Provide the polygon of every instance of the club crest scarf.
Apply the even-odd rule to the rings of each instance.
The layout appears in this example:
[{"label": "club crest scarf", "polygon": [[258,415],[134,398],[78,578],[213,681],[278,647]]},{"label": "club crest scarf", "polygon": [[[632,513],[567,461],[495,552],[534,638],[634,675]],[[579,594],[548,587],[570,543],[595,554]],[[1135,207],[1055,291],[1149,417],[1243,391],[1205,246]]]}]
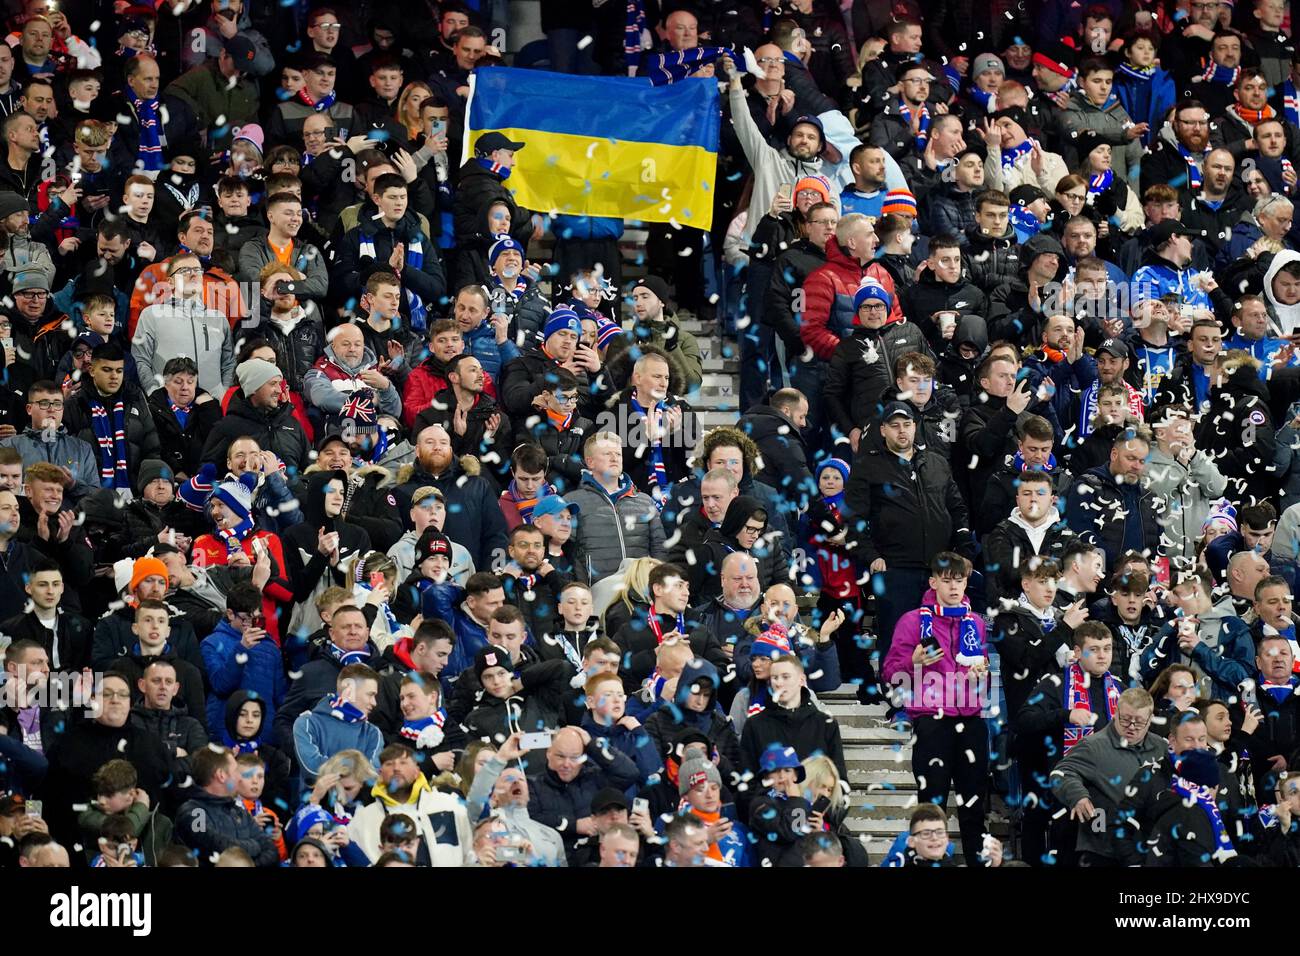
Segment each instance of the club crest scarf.
[{"label": "club crest scarf", "polygon": [[125,411],[124,402],[119,398],[114,401],[110,410],[98,396],[92,395],[89,399],[92,429],[99,449],[101,487],[128,488],[132,487],[127,465],[127,449]]},{"label": "club crest scarf", "polygon": [[331,642],[324,645],[324,651],[336,662],[342,667],[352,664],[365,663],[371,656],[369,646],[353,651],[346,651]]},{"label": "club crest scarf", "polygon": [[[651,608],[647,615],[648,624],[651,631],[655,636],[657,646],[663,643],[665,636],[657,614]],[[676,618],[676,631],[685,636],[687,633],[683,613],[677,613]]]},{"label": "club crest scarf", "polygon": [[1018,599],[1018,604],[1030,612],[1036,619],[1045,635],[1049,634],[1056,628],[1056,621],[1053,608],[1049,607],[1043,612],[1032,604],[1026,595],[1022,592]]},{"label": "club crest scarf", "polygon": [[1218,806],[1210,788],[1192,782],[1175,775],[1171,789],[1187,804],[1199,806],[1204,813],[1212,829],[1216,849],[1212,854],[1213,859],[1221,862],[1237,855],[1222,819]]},{"label": "club crest scarf", "polygon": [[1182,144],[1178,142],[1177,149],[1184,159],[1188,168],[1188,184],[1194,190],[1199,191],[1202,187],[1202,174],[1200,165],[1208,154],[1209,147],[1199,155],[1193,153]]},{"label": "club crest scarf", "polygon": [[441,744],[444,736],[443,729],[446,717],[445,710],[440,708],[433,716],[404,721],[399,734],[403,739],[411,741],[414,746],[421,747],[436,747]]},{"label": "club crest scarf", "polygon": [[1143,68],[1135,67],[1124,61],[1116,70],[1117,74],[1137,83],[1149,84],[1153,78],[1155,70],[1154,66]]},{"label": "club crest scarf", "polygon": [[[1072,663],[1066,668],[1065,679],[1065,706],[1068,713],[1075,709],[1082,709],[1092,713],[1089,691],[1088,676],[1078,663]],[[1093,726],[1081,727],[1067,721],[1063,735],[1063,752],[1068,754],[1073,747],[1093,732]],[[1108,719],[1113,719],[1122,687],[1117,679],[1108,672],[1102,678],[1105,683],[1106,703]]]},{"label": "club crest scarf", "polygon": [[217,528],[214,535],[225,545],[228,557],[242,551],[244,542],[255,530],[255,523],[250,515],[228,529]]},{"label": "club crest scarf", "polygon": [[137,153],[137,161],[143,170],[151,172],[161,171],[163,167],[163,133],[159,115],[160,104],[156,97],[146,100],[138,96],[127,83],[123,89],[123,94],[135,115],[139,131],[139,143]]},{"label": "club crest scarf", "polygon": [[[1085,438],[1092,434],[1097,410],[1099,390],[1101,386],[1099,378],[1091,384],[1081,395],[1080,408],[1080,419],[1078,425],[1078,438]],[[1125,383],[1128,400],[1128,411],[1140,420],[1144,417],[1141,392]]]},{"label": "club crest scarf", "polygon": [[957,607],[947,607],[923,605],[918,610],[920,621],[920,639],[922,644],[928,644],[934,640],[934,620],[936,616],[946,618],[960,618],[958,651],[955,657],[956,663],[970,666],[985,659],[983,642],[978,630],[976,617],[971,610],[969,599],[964,599],[963,604]]},{"label": "club crest scarf", "polygon": [[1014,166],[1021,158],[1030,154],[1035,144],[1036,143],[1031,137],[1020,144],[1001,151],[1001,162],[1004,169],[1008,169]]},{"label": "club crest scarf", "polygon": [[1091,177],[1087,187],[1089,195],[1097,195],[1106,192],[1111,186],[1114,180],[1114,175],[1112,170],[1108,169]]}]

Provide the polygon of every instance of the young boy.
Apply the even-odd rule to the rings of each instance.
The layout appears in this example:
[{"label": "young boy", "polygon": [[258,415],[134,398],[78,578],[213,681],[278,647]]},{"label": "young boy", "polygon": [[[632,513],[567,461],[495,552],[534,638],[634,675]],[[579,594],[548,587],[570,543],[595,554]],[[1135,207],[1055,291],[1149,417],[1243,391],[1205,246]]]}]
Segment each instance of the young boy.
[{"label": "young boy", "polygon": [[453,769],[455,762],[454,744],[460,739],[460,734],[452,735],[446,732],[446,712],[441,706],[441,686],[438,678],[431,673],[407,674],[400,683],[399,704],[403,720],[399,733],[400,741],[415,750],[415,758],[422,772],[430,779],[442,772]]},{"label": "young boy", "polygon": [[267,227],[258,216],[250,215],[252,197],[248,185],[244,180],[234,176],[223,176],[217,183],[217,199],[219,210],[213,221],[215,248],[236,254],[246,243],[263,239],[267,232]]},{"label": "young boy", "polygon": [[[482,687],[479,703],[467,716],[464,725],[468,740],[488,740],[499,746],[516,730],[527,734],[558,728],[573,668],[564,659],[540,661],[522,667],[517,675],[508,648],[489,644],[477,651],[472,668]],[[536,769],[545,759],[544,754],[524,758],[530,769]],[[522,621],[513,625],[523,632]]]},{"label": "young boy", "polygon": [[101,824],[96,843],[100,852],[90,861],[91,868],[110,867],[141,867],[146,865],[143,854],[137,850],[138,842],[132,821],[123,814],[113,814],[106,817]]},{"label": "young boy", "polygon": [[1095,619],[1110,628],[1115,638],[1112,670],[1124,684],[1136,686],[1140,683],[1138,672],[1141,655],[1153,643],[1162,623],[1148,603],[1151,578],[1143,571],[1121,570],[1112,578],[1107,587],[1108,605],[1095,615]]},{"label": "young boy", "polygon": [[1136,422],[1129,415],[1129,386],[1123,381],[1108,385],[1102,385],[1098,387],[1097,407],[1091,419],[1092,428],[1088,436],[1069,455],[1071,473],[1078,475],[1108,462],[1111,448],[1115,440],[1128,425]]},{"label": "young boy", "polygon": [[919,787],[918,801],[936,803],[946,809],[950,781],[958,799],[958,816],[965,856],[972,861],[982,850],[988,750],[988,728],[981,715],[990,695],[983,620],[973,612],[965,592],[972,566],[962,555],[943,551],[933,558],[928,588],[921,607],[902,616],[898,623],[880,675],[888,685],[895,685],[898,701],[915,727],[912,766]]},{"label": "young boy", "polygon": [[176,654],[169,641],[171,634],[170,611],[163,601],[141,600],[136,606],[132,630],[136,640],[125,655],[115,661],[114,668],[131,678],[133,688],[143,676],[151,658],[161,657],[174,666],[179,689],[175,699],[178,704],[183,704],[188,714],[201,720],[206,711],[203,675],[196,666]]},{"label": "young boy", "polygon": [[171,844],[172,820],[159,812],[151,811],[149,794],[138,787],[137,771],[129,761],[122,759],[113,759],[102,765],[91,778],[93,800],[89,807],[80,813],[77,820],[87,860],[93,860],[96,854],[100,829],[106,819],[115,815],[122,815],[132,822],[132,834],[138,839],[148,866],[157,865],[156,855]]},{"label": "young boy", "polygon": [[989,606],[997,613],[1001,606],[1016,600],[1019,594],[1022,568],[1036,558],[1060,560],[1067,545],[1074,537],[1057,510],[1053,477],[1049,473],[1040,471],[1025,471],[1018,477],[1015,494],[1015,510],[1010,517],[1000,521],[984,539],[984,556]]},{"label": "young boy", "polygon": [[265,760],[255,752],[245,752],[236,757],[237,775],[235,782],[235,795],[247,811],[274,840],[281,861],[287,859],[288,851],[285,844],[283,832],[278,816],[273,810],[263,805],[262,798],[265,785]]},{"label": "young boy", "polygon": [[580,669],[582,665],[584,648],[592,640],[601,636],[599,620],[594,618],[591,588],[580,581],[570,581],[558,591],[558,620],[553,628],[543,636],[539,644],[540,655],[544,660],[555,657],[554,649],[562,650],[564,657]]},{"label": "young boy", "polygon": [[397,853],[410,865],[417,865],[421,841],[420,831],[413,819],[403,812],[385,816],[380,828],[380,853]]},{"label": "young boy", "polygon": [[1014,728],[1016,717],[1034,686],[1045,676],[1064,666],[1070,655],[1070,644],[1073,628],[1086,619],[1088,613],[1081,600],[1067,615],[1054,606],[1060,572],[1060,564],[1052,558],[1031,558],[1020,569],[1021,593],[1016,603],[1000,612],[993,623],[992,641],[1000,656],[1000,670],[1006,696],[1005,716]]},{"label": "young boy", "polygon": [[[806,772],[794,747],[773,743],[763,752],[760,762],[762,792],[755,797],[750,808],[749,827],[755,840],[758,865],[774,865],[784,852],[807,833],[824,829],[822,815],[813,811],[801,785],[805,778]],[[700,761],[685,761],[679,772],[679,779],[694,765]]]},{"label": "young boy", "polygon": [[625,754],[637,767],[639,775],[637,787],[645,785],[651,775],[659,773],[662,767],[655,745],[636,718],[626,714],[627,695],[617,674],[601,673],[589,679],[584,687],[586,708],[580,725],[595,739],[606,739],[611,746]]}]

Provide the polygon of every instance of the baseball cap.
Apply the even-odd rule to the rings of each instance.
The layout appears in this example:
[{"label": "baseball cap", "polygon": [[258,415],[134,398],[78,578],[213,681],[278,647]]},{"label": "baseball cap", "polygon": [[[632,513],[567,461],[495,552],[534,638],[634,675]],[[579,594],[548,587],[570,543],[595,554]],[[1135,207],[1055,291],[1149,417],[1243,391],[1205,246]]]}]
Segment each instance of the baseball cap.
[{"label": "baseball cap", "polygon": [[230,57],[236,69],[241,73],[248,73],[252,71],[253,63],[257,53],[255,44],[245,35],[237,33],[225,41],[224,46],[225,50]]},{"label": "baseball cap", "polygon": [[915,420],[915,414],[911,405],[905,402],[895,400],[885,404],[882,415],[881,421],[885,422],[900,415],[910,418]]},{"label": "baseball cap", "polygon": [[11,793],[0,797],[0,816],[7,816],[25,812],[26,806],[26,801],[23,795],[16,793]]},{"label": "baseball cap", "polygon": [[532,519],[534,523],[539,516],[558,514],[565,510],[571,510],[575,515],[581,512],[577,504],[569,502],[559,495],[548,495],[539,500],[532,511]]},{"label": "baseball cap", "polygon": [[1122,340],[1115,338],[1107,338],[1097,347],[1096,352],[1105,352],[1117,358],[1121,358],[1126,359],[1131,357],[1128,346]]},{"label": "baseball cap", "polygon": [[1184,225],[1181,221],[1169,219],[1163,221],[1147,230],[1146,237],[1146,246],[1153,250],[1157,250],[1178,235],[1193,237],[1200,236],[1199,232]]},{"label": "baseball cap", "polygon": [[509,140],[505,135],[497,131],[490,131],[479,138],[476,142],[474,148],[477,153],[488,154],[498,149],[506,149],[514,151],[521,150],[527,144]]},{"label": "baseball cap", "polygon": [[629,804],[623,793],[613,788],[603,788],[595,794],[590,803],[590,813],[593,815],[602,813],[612,809],[618,809],[629,810]]}]

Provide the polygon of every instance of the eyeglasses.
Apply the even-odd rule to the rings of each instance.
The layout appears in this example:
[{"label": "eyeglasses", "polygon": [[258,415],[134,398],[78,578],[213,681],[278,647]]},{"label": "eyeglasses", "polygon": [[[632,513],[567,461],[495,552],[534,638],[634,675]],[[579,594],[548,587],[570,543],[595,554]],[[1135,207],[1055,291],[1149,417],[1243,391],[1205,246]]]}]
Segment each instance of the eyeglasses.
[{"label": "eyeglasses", "polygon": [[64,402],[61,400],[39,400],[31,403],[36,407],[43,411],[60,410],[64,409]]},{"label": "eyeglasses", "polygon": [[50,293],[44,290],[29,289],[17,291],[15,295],[22,298],[31,299],[40,299],[47,298]]},{"label": "eyeglasses", "polygon": [[319,22],[315,25],[320,29],[325,30],[337,30],[341,28],[341,23],[337,22]]},{"label": "eyeglasses", "polygon": [[761,65],[772,65],[784,62],[784,59],[780,57],[762,57],[757,59],[757,62]]},{"label": "eyeglasses", "polygon": [[101,693],[102,700],[112,700],[116,699],[121,700],[129,700],[131,695],[129,691],[110,691],[106,690]]},{"label": "eyeglasses", "polygon": [[751,525],[747,524],[741,529],[747,533],[757,535],[762,533],[764,529],[764,526],[755,527]]},{"label": "eyeglasses", "polygon": [[190,276],[202,274],[202,269],[199,267],[186,267],[177,269],[171,274],[174,276]]},{"label": "eyeglasses", "polygon": [[911,77],[906,77],[901,82],[906,83],[924,85],[929,85],[932,81],[930,77],[921,77],[917,78]]},{"label": "eyeglasses", "polygon": [[938,839],[947,835],[947,830],[943,828],[935,827],[912,831],[911,835],[923,839]]},{"label": "eyeglasses", "polygon": [[559,404],[566,405],[576,404],[579,400],[577,394],[569,395],[555,394],[554,397],[555,401]]},{"label": "eyeglasses", "polygon": [[1145,716],[1125,716],[1121,715],[1116,717],[1117,723],[1122,726],[1132,728],[1137,728],[1143,726],[1148,723],[1150,718]]}]

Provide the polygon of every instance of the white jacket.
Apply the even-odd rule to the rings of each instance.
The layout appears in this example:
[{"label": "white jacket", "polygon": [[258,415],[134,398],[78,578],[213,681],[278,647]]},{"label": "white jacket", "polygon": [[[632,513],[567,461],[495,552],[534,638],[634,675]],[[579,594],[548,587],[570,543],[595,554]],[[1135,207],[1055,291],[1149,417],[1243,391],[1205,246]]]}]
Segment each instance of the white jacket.
[{"label": "white jacket", "polygon": [[388,805],[381,798],[361,808],[348,825],[349,838],[374,862],[380,855],[380,832],[385,816],[403,814],[415,819],[433,867],[458,867],[472,863],[472,834],[464,803],[455,796],[428,789],[421,789],[415,804]]}]

